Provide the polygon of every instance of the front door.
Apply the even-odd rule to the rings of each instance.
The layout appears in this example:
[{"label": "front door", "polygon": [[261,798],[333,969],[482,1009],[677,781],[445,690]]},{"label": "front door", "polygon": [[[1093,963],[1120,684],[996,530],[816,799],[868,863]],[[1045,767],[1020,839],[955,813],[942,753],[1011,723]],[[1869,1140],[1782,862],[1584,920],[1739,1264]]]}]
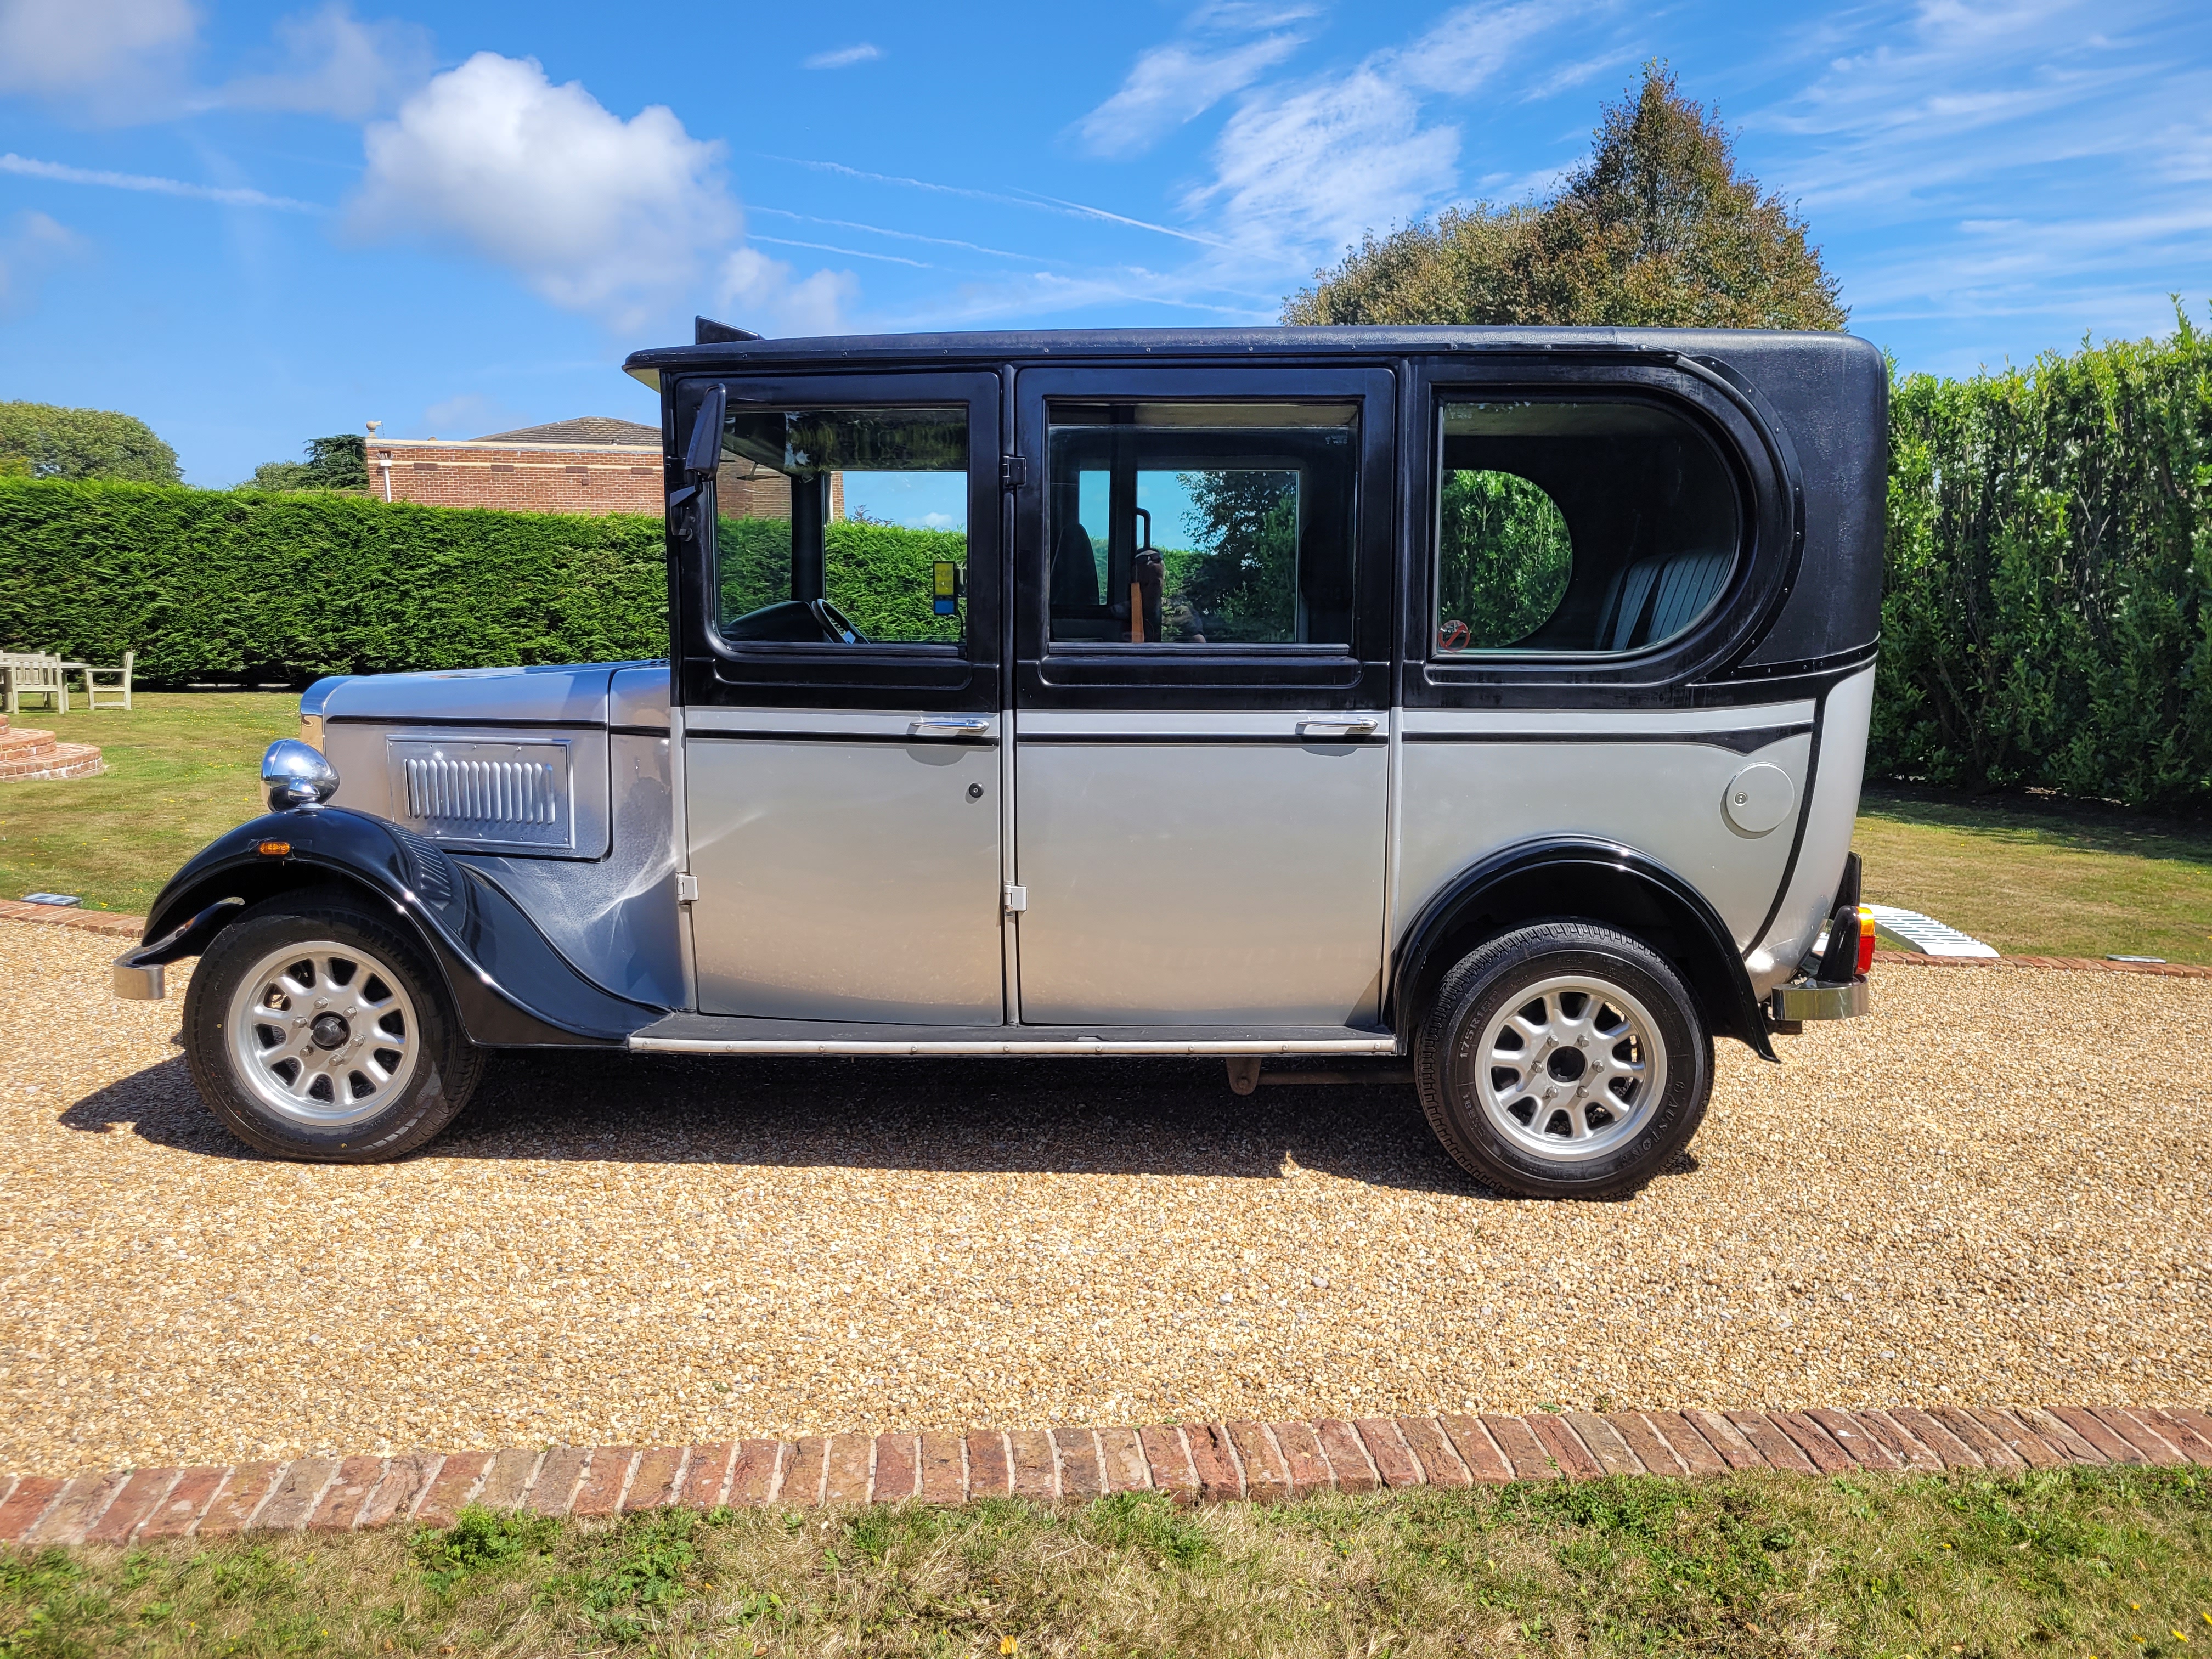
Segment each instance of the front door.
[{"label": "front door", "polygon": [[[1000,687],[999,386],[994,376],[968,374],[811,377],[728,382],[720,463],[679,595],[684,826],[692,879],[691,942],[701,1012],[804,1019],[996,1026],[1005,1020]],[[679,430],[706,387],[678,394]]]},{"label": "front door", "polygon": [[1377,1018],[1383,955],[1389,769],[1392,377],[1386,369],[1022,370],[1016,385],[1022,447],[1033,483],[1018,501],[1015,876],[1027,898],[1018,924],[1019,1014],[1024,1023],[1098,1025],[1372,1024]]}]

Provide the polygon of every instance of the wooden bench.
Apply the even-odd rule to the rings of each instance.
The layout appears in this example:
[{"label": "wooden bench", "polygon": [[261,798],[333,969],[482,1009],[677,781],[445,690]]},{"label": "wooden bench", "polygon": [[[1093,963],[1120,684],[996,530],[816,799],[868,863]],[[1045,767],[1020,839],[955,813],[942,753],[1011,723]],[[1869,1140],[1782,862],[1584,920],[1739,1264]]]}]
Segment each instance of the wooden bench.
[{"label": "wooden bench", "polygon": [[132,681],[136,651],[126,651],[118,667],[103,668],[80,662],[64,662],[64,672],[76,672],[82,676],[87,707],[91,709],[118,708],[127,712],[132,708]]},{"label": "wooden bench", "polygon": [[49,701],[57,713],[69,713],[69,692],[64,665],[59,656],[36,653],[0,653],[0,680],[4,680],[4,713],[11,716],[20,712],[23,696],[43,697]]}]

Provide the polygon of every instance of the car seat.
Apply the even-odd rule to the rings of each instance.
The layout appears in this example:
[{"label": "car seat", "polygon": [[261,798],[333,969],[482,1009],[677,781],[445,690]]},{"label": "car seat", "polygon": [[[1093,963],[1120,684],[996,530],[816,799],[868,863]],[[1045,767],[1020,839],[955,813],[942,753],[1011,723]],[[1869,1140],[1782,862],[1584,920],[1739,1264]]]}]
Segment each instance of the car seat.
[{"label": "car seat", "polygon": [[1638,559],[1616,575],[1601,613],[1595,646],[1601,651],[1621,652],[1665,641],[1682,632],[1702,614],[1724,583],[1734,559],[1727,551],[1704,550]]}]

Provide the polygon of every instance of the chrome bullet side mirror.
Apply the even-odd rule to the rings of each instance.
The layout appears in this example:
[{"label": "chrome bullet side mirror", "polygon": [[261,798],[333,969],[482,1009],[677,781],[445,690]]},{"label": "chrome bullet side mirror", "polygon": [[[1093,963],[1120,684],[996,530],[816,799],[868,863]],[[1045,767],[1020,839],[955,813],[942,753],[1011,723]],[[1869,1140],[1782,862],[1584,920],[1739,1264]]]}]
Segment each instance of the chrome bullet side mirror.
[{"label": "chrome bullet side mirror", "polygon": [[272,743],[264,754],[260,776],[266,790],[269,806],[273,811],[321,806],[340,787],[340,776],[324,755],[306,743],[295,738],[283,738]]}]

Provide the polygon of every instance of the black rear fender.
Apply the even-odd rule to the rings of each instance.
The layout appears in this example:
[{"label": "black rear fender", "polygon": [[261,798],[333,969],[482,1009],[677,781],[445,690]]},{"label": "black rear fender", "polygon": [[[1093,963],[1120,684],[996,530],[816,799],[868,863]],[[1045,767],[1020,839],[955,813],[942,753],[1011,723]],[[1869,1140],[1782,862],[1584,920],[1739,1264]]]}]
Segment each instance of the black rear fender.
[{"label": "black rear fender", "polygon": [[1759,1001],[1725,925],[1698,890],[1655,861],[1619,845],[1577,839],[1549,839],[1509,848],[1462,873],[1431,898],[1400,943],[1394,961],[1389,1024],[1411,1041],[1444,973],[1487,939],[1515,927],[1544,919],[1577,918],[1608,923],[1640,937],[1671,963],[1692,989],[1713,1034],[1737,1037],[1768,1060],[1776,1059]]}]

